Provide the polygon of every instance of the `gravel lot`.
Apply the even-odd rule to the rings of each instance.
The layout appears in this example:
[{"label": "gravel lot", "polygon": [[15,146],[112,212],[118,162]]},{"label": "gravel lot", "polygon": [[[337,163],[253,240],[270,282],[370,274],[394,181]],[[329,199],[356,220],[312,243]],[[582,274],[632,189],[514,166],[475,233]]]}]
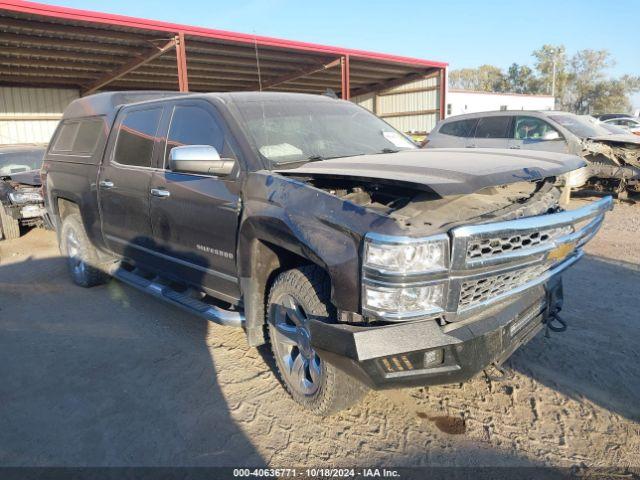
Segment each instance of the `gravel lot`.
[{"label": "gravel lot", "polygon": [[370,393],[363,402],[337,416],[320,421],[305,414],[283,391],[265,359],[265,351],[248,348],[242,332],[209,324],[117,282],[87,290],[72,285],[52,233],[34,229],[20,240],[0,242],[0,466],[99,466],[240,465],[301,466],[354,465],[369,466],[468,465],[639,466],[640,431],[640,205],[618,204],[596,239],[587,247],[588,256],[565,275],[565,312],[569,331],[546,338],[541,334],[514,354],[507,364],[516,373],[512,381],[492,384],[479,377],[464,385]]}]

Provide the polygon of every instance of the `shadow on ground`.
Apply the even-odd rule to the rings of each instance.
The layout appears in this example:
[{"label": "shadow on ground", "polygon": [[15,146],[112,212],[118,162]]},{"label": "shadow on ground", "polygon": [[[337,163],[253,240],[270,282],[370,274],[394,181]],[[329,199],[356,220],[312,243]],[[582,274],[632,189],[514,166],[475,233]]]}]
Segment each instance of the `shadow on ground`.
[{"label": "shadow on ground", "polygon": [[631,420],[640,422],[640,352],[637,347],[640,336],[640,267],[634,264],[610,261],[596,256],[586,256],[577,265],[565,273],[565,306],[561,314],[568,324],[568,329],[562,333],[552,333],[549,339],[540,334],[528,344],[517,351],[510,360],[510,366],[555,390],[575,399],[585,398],[607,409]]}]

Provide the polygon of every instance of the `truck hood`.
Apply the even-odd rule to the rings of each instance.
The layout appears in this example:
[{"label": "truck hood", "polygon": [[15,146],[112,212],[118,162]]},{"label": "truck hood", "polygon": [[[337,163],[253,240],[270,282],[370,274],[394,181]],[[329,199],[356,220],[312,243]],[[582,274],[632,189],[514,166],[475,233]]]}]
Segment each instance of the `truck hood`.
[{"label": "truck hood", "polygon": [[364,179],[386,183],[405,183],[426,191],[434,192],[440,196],[460,195],[474,193],[484,188],[525,181],[533,181],[562,174],[587,165],[579,156],[545,152],[518,151],[501,149],[421,149],[403,151],[395,153],[346,157],[308,163],[298,168],[277,170],[278,173],[289,176],[302,176]]},{"label": "truck hood", "polygon": [[7,175],[3,178],[7,178],[15,182],[22,184],[34,186],[41,186],[41,179],[39,170],[32,170],[16,173],[12,173],[11,175]]}]

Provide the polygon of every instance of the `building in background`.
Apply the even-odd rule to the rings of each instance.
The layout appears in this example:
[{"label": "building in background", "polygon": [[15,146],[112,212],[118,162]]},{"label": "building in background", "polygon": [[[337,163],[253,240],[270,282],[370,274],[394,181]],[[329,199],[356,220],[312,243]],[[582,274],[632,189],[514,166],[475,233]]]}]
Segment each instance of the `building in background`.
[{"label": "building in background", "polygon": [[70,102],[79,97],[79,89],[39,88],[5,87],[0,87],[0,145],[34,143],[48,143],[65,109]]},{"label": "building in background", "polygon": [[443,114],[447,63],[365,51],[191,26],[15,0],[0,0],[0,29],[1,33],[0,65],[0,144],[47,142],[67,104],[75,98],[101,91],[126,90],[164,90],[186,92],[220,92],[261,90],[321,94],[330,89],[345,100],[359,98],[365,103],[371,101],[371,108],[402,130],[428,131]]},{"label": "building in background", "polygon": [[469,113],[474,113],[487,111],[506,110],[554,110],[554,97],[549,95],[539,95],[483,92],[449,89],[447,95],[445,117]]},{"label": "building in background", "polygon": [[350,98],[355,102],[371,111],[399,130],[417,137],[423,136],[431,131],[440,118],[443,101],[442,91],[440,87],[441,75],[436,73],[407,84],[381,91]]}]

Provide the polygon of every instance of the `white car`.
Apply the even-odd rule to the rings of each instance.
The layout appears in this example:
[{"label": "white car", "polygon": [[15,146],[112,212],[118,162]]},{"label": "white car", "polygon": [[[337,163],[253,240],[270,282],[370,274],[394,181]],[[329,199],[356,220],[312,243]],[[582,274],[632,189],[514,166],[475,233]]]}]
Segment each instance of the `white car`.
[{"label": "white car", "polygon": [[615,118],[603,121],[603,123],[620,127],[636,135],[640,135],[640,120],[630,117],[624,117],[622,118]]}]

